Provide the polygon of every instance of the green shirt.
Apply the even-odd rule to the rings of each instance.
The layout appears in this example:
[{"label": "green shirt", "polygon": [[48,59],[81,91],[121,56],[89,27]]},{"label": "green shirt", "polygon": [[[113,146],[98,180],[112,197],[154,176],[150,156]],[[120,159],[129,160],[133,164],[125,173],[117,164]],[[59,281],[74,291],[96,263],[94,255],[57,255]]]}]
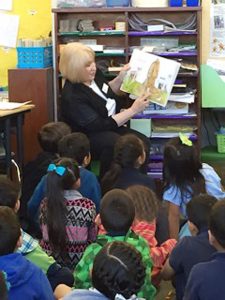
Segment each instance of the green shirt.
[{"label": "green shirt", "polygon": [[95,243],[93,243],[87,247],[81,259],[77,265],[75,269],[74,275],[75,279],[75,284],[74,282],[76,288],[87,289],[92,286],[91,277],[90,275],[93,264],[94,259],[97,254],[105,244],[110,242],[117,241],[121,241],[126,242],[134,246],[142,255],[143,262],[146,267],[146,276],[145,281],[140,292],[138,293],[138,297],[145,298],[149,300],[154,299],[155,289],[151,282],[151,274],[152,262],[148,245],[146,241],[141,237],[137,235],[133,232],[129,231],[126,236],[117,236],[112,237],[108,235],[98,235]]}]

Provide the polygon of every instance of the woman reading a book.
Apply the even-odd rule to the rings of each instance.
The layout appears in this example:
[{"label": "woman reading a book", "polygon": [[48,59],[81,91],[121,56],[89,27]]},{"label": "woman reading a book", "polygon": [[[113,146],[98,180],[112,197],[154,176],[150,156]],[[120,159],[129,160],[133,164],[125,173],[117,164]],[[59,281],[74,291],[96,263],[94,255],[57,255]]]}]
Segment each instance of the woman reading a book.
[{"label": "woman reading a book", "polygon": [[118,76],[109,82],[106,81],[102,73],[96,68],[95,59],[95,54],[93,50],[87,46],[80,43],[69,43],[64,47],[60,57],[59,67],[62,75],[66,80],[62,90],[61,109],[61,114],[64,121],[70,125],[73,131],[80,131],[88,135],[90,141],[92,158],[100,160],[100,178],[109,169],[113,156],[113,151],[114,145],[119,136],[129,133],[133,133],[139,136],[145,143],[148,160],[149,146],[149,141],[144,135],[129,128],[124,124],[136,114],[144,110],[149,104],[148,98],[150,93],[137,98],[129,108],[121,111],[123,105],[121,96],[120,86],[129,66],[127,65],[122,69]]}]

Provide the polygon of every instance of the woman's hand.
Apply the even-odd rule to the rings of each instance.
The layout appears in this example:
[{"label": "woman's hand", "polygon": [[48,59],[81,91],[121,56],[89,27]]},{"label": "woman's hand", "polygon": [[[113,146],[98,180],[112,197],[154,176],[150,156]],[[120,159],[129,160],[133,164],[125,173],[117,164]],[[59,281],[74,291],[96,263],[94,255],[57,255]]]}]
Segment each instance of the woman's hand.
[{"label": "woman's hand", "polygon": [[127,72],[130,68],[129,62],[128,64],[125,64],[122,68],[118,75],[117,74],[117,78],[121,81],[121,84]]},{"label": "woman's hand", "polygon": [[148,92],[144,94],[143,95],[138,97],[133,103],[131,107],[130,107],[134,113],[135,114],[142,112],[143,110],[149,106],[150,101],[148,99],[150,95],[150,92]]}]

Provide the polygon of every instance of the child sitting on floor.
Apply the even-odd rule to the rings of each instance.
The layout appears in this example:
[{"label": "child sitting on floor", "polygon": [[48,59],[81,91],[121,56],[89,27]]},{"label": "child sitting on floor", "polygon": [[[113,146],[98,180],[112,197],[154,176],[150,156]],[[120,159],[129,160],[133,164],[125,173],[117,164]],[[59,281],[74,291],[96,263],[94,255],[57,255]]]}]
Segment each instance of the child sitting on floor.
[{"label": "child sitting on floor", "polygon": [[[72,274],[68,268],[61,267],[60,265],[56,263],[53,257],[49,256],[43,251],[39,245],[37,240],[33,239],[29,234],[22,230],[21,229],[22,237],[22,245],[17,250],[18,253],[20,253],[30,261],[42,269],[42,271],[46,274],[51,285],[53,290],[60,284],[65,284],[69,286],[73,286],[74,279]],[[11,208],[16,214],[20,206],[19,193],[19,187],[14,183],[10,180],[4,176],[0,176],[0,206],[6,206]]]},{"label": "child sitting on floor", "polygon": [[143,285],[146,274],[146,268],[143,263],[141,253],[136,250],[132,245],[124,242],[114,241],[115,242],[108,243],[101,249],[95,257],[91,274],[93,287],[88,290],[75,290],[62,299],[67,300],[84,300],[88,299],[103,300],[112,299],[110,300],[129,299],[138,299],[136,295]]},{"label": "child sitting on floor", "polygon": [[210,245],[208,238],[208,227],[209,217],[213,206],[217,201],[215,197],[203,194],[195,197],[187,203],[187,209],[188,223],[192,236],[186,236],[181,239],[171,253],[162,271],[162,278],[166,280],[170,280],[174,278],[174,283],[176,290],[176,300],[182,300],[186,283],[190,272],[193,266],[200,262],[207,261],[209,260],[211,255],[217,250]]},{"label": "child sitting on floor", "polygon": [[209,238],[210,244],[216,248],[217,252],[213,253],[209,260],[205,262],[200,263],[193,267],[189,276],[185,291],[185,294],[183,300],[210,300],[214,299],[219,300],[224,300],[225,292],[225,286],[224,282],[225,274],[225,200],[223,200],[218,202],[213,206],[209,220]]},{"label": "child sitting on floor", "polygon": [[47,179],[47,197],[41,202],[40,217],[40,224],[42,232],[42,238],[40,242],[41,247],[45,250],[48,255],[52,255],[62,266],[66,266],[73,271],[76,265],[81,258],[87,246],[96,239],[96,229],[95,222],[96,212],[94,203],[89,199],[82,196],[78,191],[80,184],[79,168],[74,160],[67,158],[60,158],[56,162],[49,165]]},{"label": "child sitting on floor", "polygon": [[[80,171],[80,179],[81,183],[78,189],[82,196],[91,199],[95,203],[97,213],[99,210],[101,195],[101,191],[99,183],[95,175],[90,171],[85,168],[90,162],[91,157],[90,154],[90,143],[86,135],[82,133],[76,132],[77,133],[72,133],[65,136],[61,139],[58,145],[58,151],[60,156],[70,158],[74,160],[78,163]],[[46,195],[46,174],[38,184],[33,194],[28,203],[28,207],[29,215],[35,219],[38,224],[38,216],[37,211],[39,211],[39,207],[42,200]],[[47,172],[47,166],[46,169]]]},{"label": "child sitting on floor", "polygon": [[114,148],[114,158],[111,167],[107,173],[103,177],[101,182],[102,190],[103,194],[110,190],[114,188],[126,189],[130,186],[138,184],[146,186],[151,189],[155,190],[155,184],[153,179],[149,175],[141,173],[141,169],[148,159],[146,155],[145,147],[143,141],[134,134],[127,134],[118,138]]},{"label": "child sitting on floor", "polygon": [[141,237],[132,232],[130,228],[133,222],[135,214],[135,210],[130,197],[127,192],[119,189],[114,189],[105,194],[101,201],[100,209],[100,213],[97,218],[97,222],[102,224],[107,233],[104,235],[98,235],[96,242],[88,246],[83,255],[82,258],[76,267],[74,274],[75,278],[75,288],[87,288],[91,287],[91,281],[90,272],[92,268],[94,259],[96,255],[106,243],[116,241],[123,241],[132,244],[142,255],[143,262],[146,267],[146,275],[144,283],[137,296],[143,297],[149,300],[154,299],[155,289],[151,282],[151,272],[152,262],[149,253],[149,248],[146,241]]},{"label": "child sitting on floor", "polygon": [[155,286],[159,284],[160,280],[160,272],[168,256],[176,244],[176,239],[170,239],[159,245],[155,237],[156,229],[156,219],[159,203],[155,193],[147,187],[138,185],[135,185],[128,188],[127,191],[131,198],[135,208],[135,218],[131,228],[137,234],[143,237],[148,243],[150,249],[150,253],[153,263],[152,277],[152,281]]},{"label": "child sitting on floor", "polygon": [[[164,186],[163,200],[167,201],[169,207],[168,212],[168,216],[170,236],[172,238],[178,239],[178,236],[180,224],[180,218],[181,216],[185,222],[187,219],[186,210],[186,206],[193,196],[196,196],[202,193],[206,193],[220,199],[225,198],[225,192],[221,184],[221,180],[213,168],[206,164],[200,162],[198,153],[192,142],[187,137],[180,133],[180,137],[171,139],[165,146],[164,152],[163,171],[165,188]],[[188,228],[187,223],[183,229],[181,236],[187,235],[186,230]]]},{"label": "child sitting on floor", "polygon": [[16,253],[17,248],[22,245],[22,240],[20,226],[18,219],[16,215],[11,208],[7,207],[0,207],[0,270],[4,271],[7,275],[7,280],[10,284],[10,288],[8,292],[8,299],[16,299],[20,300],[25,299],[36,300],[34,299],[45,300],[54,300],[53,292],[47,278],[40,268],[39,268],[29,261],[19,253]]},{"label": "child sitting on floor", "polygon": [[[20,218],[22,222],[22,226],[25,230],[29,230],[33,234],[38,236],[38,227],[36,227],[32,216],[30,219],[28,214],[27,216],[27,204],[42,176],[46,174],[46,171],[49,164],[58,157],[58,143],[61,138],[71,132],[70,127],[66,123],[62,122],[49,122],[41,127],[38,133],[37,137],[39,144],[41,148],[41,152],[31,161],[26,164],[23,170],[22,190],[21,201],[21,205],[19,213]],[[37,210],[34,210],[34,214],[38,215]]]}]

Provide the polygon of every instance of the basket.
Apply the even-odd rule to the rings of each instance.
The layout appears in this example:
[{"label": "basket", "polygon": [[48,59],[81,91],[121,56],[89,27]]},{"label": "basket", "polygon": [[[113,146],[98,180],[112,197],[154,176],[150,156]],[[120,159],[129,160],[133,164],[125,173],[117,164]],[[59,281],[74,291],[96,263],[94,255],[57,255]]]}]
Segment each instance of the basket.
[{"label": "basket", "polygon": [[45,47],[17,47],[18,64],[17,67],[20,68],[44,68],[52,66],[52,46],[49,46]]},{"label": "basket", "polygon": [[217,149],[219,153],[225,153],[225,134],[218,134],[216,135],[217,139]]}]

